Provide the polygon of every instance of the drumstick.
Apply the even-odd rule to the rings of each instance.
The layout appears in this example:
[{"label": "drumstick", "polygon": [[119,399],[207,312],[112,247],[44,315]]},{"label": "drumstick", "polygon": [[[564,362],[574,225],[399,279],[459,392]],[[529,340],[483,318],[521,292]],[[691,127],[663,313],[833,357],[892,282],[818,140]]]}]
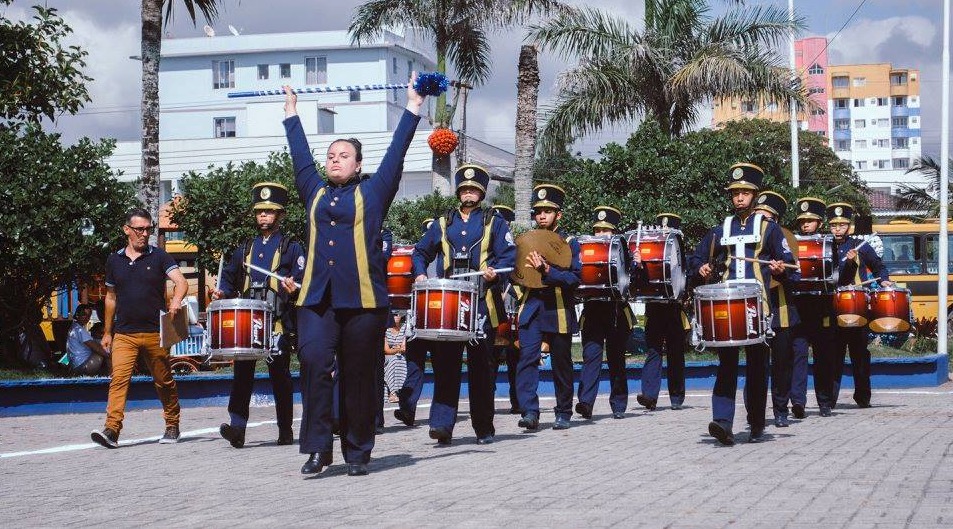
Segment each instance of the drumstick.
[{"label": "drumstick", "polygon": [[[246,267],[258,271],[276,279],[282,282],[285,278],[275,273],[268,270],[249,263],[244,263]],[[301,289],[301,284],[295,282],[294,285]]]},{"label": "drumstick", "polygon": [[223,271],[224,261],[224,253],[220,256],[220,260],[218,269],[218,273],[216,277],[216,290],[219,290],[220,283]]},{"label": "drumstick", "polygon": [[[462,273],[449,276],[450,279],[454,279],[458,278],[469,277],[481,275],[485,272],[482,271],[474,271],[476,272]],[[497,273],[504,273],[513,271],[515,269],[512,267],[506,267],[493,270]]]},{"label": "drumstick", "polygon": [[859,284],[862,286],[870,284],[875,282],[879,280],[879,278],[871,278],[871,279],[864,281],[861,283]]},{"label": "drumstick", "polygon": [[[771,261],[747,257],[729,256],[733,259],[739,260],[743,260],[749,262],[754,262],[764,264],[770,264]],[[795,264],[783,263],[783,266],[790,269],[799,269],[799,266]]]},{"label": "drumstick", "polygon": [[636,243],[636,248],[639,249],[640,247],[641,236],[642,232],[642,227],[643,223],[640,219],[637,224]]},{"label": "drumstick", "polygon": [[[853,248],[853,250],[857,251],[865,245],[869,243],[870,238],[868,237],[868,238],[863,240],[860,244]],[[843,262],[847,260],[847,256],[845,255],[841,260],[841,262]],[[871,233],[870,237],[877,235],[876,233]]]}]

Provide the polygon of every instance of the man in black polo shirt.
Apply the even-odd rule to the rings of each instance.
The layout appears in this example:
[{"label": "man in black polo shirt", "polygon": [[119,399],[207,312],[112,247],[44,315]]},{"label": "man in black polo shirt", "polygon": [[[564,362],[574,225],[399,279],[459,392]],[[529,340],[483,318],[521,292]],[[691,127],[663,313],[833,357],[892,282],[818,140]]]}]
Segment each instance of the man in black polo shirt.
[{"label": "man in black polo shirt", "polygon": [[[128,245],[107,257],[105,282],[106,288],[103,348],[111,351],[113,370],[109,389],[105,429],[91,432],[92,440],[108,448],[117,448],[131,376],[139,353],[145,358],[153,377],[159,398],[162,403],[166,429],[159,443],[176,443],[179,437],[179,405],[176,386],[171,372],[168,349],[160,347],[159,324],[159,310],[167,310],[174,316],[179,309],[188,288],[187,281],[171,256],[164,251],[147,243],[153,226],[150,214],[140,207],[128,211],[123,229]],[[174,290],[171,300],[165,304],[166,276],[174,282]]]}]

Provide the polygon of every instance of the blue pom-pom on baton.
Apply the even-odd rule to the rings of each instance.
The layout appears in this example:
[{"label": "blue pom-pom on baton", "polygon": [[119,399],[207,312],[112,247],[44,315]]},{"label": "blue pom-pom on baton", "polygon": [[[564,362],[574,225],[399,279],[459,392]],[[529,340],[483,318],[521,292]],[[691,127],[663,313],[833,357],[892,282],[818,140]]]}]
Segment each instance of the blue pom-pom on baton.
[{"label": "blue pom-pom on baton", "polygon": [[430,96],[436,96],[446,92],[449,86],[449,81],[446,76],[439,72],[419,73],[413,88],[421,95]]}]

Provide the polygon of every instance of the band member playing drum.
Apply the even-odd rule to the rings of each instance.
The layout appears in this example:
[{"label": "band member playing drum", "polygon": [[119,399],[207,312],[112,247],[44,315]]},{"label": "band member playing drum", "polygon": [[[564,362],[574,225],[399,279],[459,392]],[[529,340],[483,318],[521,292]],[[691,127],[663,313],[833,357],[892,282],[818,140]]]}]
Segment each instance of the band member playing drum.
[{"label": "band member playing drum", "polygon": [[[585,299],[580,321],[583,349],[583,364],[578,387],[578,401],[574,410],[585,419],[591,419],[599,384],[604,348],[610,376],[610,406],[614,418],[623,419],[628,401],[628,388],[625,367],[625,347],[635,321],[634,315],[627,301],[620,296],[615,299]],[[618,209],[608,206],[596,206],[593,215],[593,231],[595,236],[609,238],[617,235],[622,213]]]},{"label": "band member playing drum", "polygon": [[407,104],[377,171],[368,177],[361,175],[361,143],[355,139],[342,139],[331,142],[327,152],[324,178],[317,170],[296,106],[297,96],[286,86],[284,126],[296,175],[296,187],[307,212],[308,242],[306,265],[298,302],[299,344],[303,409],[299,451],[310,455],[301,470],[305,474],[320,473],[331,463],[333,438],[331,432],[334,359],[336,355],[341,387],[340,439],[348,476],[365,475],[375,440],[376,399],[382,390],[377,375],[389,313],[380,235],[385,215],[397,192],[402,173],[403,161],[415,131],[424,97],[414,90],[412,78],[406,90]]},{"label": "band member playing drum", "polygon": [[578,329],[575,308],[574,291],[579,284],[581,275],[580,251],[578,241],[569,237],[557,225],[562,216],[561,208],[565,198],[565,191],[557,185],[541,184],[534,188],[533,216],[538,228],[553,231],[570,244],[571,260],[568,268],[562,268],[550,263],[537,251],[530,251],[523,262],[516,265],[536,269],[542,277],[543,288],[524,289],[518,313],[519,325],[520,357],[517,370],[517,383],[519,403],[523,413],[518,425],[528,430],[537,430],[539,426],[539,405],[538,390],[541,349],[544,340],[549,343],[552,370],[556,395],[555,420],[553,429],[568,429],[572,412],[573,386],[573,367],[571,355],[571,337]]},{"label": "band member playing drum", "polygon": [[[424,340],[407,340],[406,345],[406,354],[407,372],[403,386],[398,393],[399,400],[398,409],[394,411],[394,417],[411,428],[415,425],[416,410],[423,386],[425,366],[429,344]],[[434,222],[434,218],[428,218],[421,223],[421,238],[425,235]],[[427,267],[427,276],[436,276],[436,261]],[[412,276],[413,270],[412,263],[410,269]]]},{"label": "band member playing drum", "polygon": [[[808,346],[810,346],[814,360],[813,372],[815,393],[820,416],[827,417],[831,416],[832,398],[833,358],[835,338],[831,299],[828,293],[797,294],[794,299],[802,323],[792,329],[792,343],[794,354],[791,389],[792,412],[795,418],[801,419],[806,416],[805,408],[807,399],[808,367]],[[826,204],[818,198],[805,197],[798,200],[795,205],[798,234],[803,237],[820,235],[820,228],[825,215]],[[804,259],[804,255],[799,255],[799,259]]]},{"label": "band member playing drum", "polygon": [[[719,281],[754,281],[761,293],[761,306],[765,313],[769,313],[766,292],[771,276],[783,280],[790,271],[783,265],[795,262],[779,226],[752,212],[754,201],[761,188],[764,177],[762,169],[752,164],[742,163],[730,167],[727,190],[730,194],[734,215],[725,219],[724,223],[711,229],[698,246],[690,259],[690,270],[701,279]],[[738,372],[739,348],[735,346],[718,347],[719,364],[712,398],[713,420],[709,425],[709,433],[725,446],[734,444],[733,423]],[[749,442],[759,442],[764,440],[769,353],[769,347],[763,342],[746,347],[745,405],[750,429]]]},{"label": "band member playing drum", "polygon": [[[672,410],[681,410],[685,397],[685,359],[686,335],[690,325],[680,300],[664,300],[648,299],[645,304],[645,331],[647,350],[647,356],[642,370],[641,381],[642,392],[637,395],[637,401],[648,410],[656,409],[661,386],[662,353],[666,358],[667,385]],[[656,216],[656,224],[664,230],[679,230],[682,217],[672,213],[661,213]],[[633,251],[633,266],[639,267],[640,254]],[[637,270],[633,270],[634,278],[641,277]]]},{"label": "band member playing drum", "polygon": [[[887,269],[872,247],[847,236],[856,211],[852,205],[844,203],[835,203],[827,206],[827,217],[831,232],[834,237],[834,255],[835,263],[839,268],[839,286],[859,285],[863,282],[861,276],[862,269],[866,268],[878,279],[881,286],[892,286]],[[836,406],[844,367],[844,359],[849,349],[855,390],[853,398],[859,408],[869,408],[871,399],[870,376],[870,352],[868,348],[867,326],[847,327],[839,326],[835,331],[837,336],[834,359],[832,407]]]},{"label": "band member playing drum", "polygon": [[506,316],[499,290],[490,287],[499,279],[495,269],[513,267],[516,249],[506,221],[491,210],[483,210],[480,206],[489,186],[490,176],[484,168],[474,165],[463,165],[455,172],[456,192],[461,205],[435,221],[414,249],[413,266],[417,282],[424,281],[428,264],[437,259],[437,277],[444,278],[463,273],[482,271],[482,276],[468,276],[469,280],[477,281],[481,278],[478,319],[483,335],[472,341],[437,341],[429,343],[434,374],[434,393],[430,414],[430,437],[442,445],[450,445],[456,420],[461,384],[462,351],[467,348],[468,382],[471,421],[479,444],[488,444],[494,441],[495,431],[493,423],[495,383],[497,366],[493,348],[496,329]]},{"label": "band member playing drum", "polygon": [[[794,305],[791,284],[800,278],[800,274],[796,272],[786,275],[783,282],[771,281],[770,296],[772,314],[771,327],[776,335],[770,340],[771,356],[771,392],[775,427],[790,427],[788,416],[788,402],[791,397],[791,388],[792,372],[795,352],[792,343],[793,330],[799,326],[800,322],[799,314]],[[787,212],[787,200],[781,195],[772,191],[764,191],[758,196],[754,211],[763,215],[765,219],[775,223]],[[803,415],[803,404],[801,408]]]},{"label": "band member playing drum", "polygon": [[[497,346],[501,349],[500,354],[505,362],[509,388],[510,414],[521,414],[517,392],[516,381],[516,374],[519,356],[519,351],[517,344],[515,322],[511,321],[507,324],[513,326],[509,329],[511,334],[507,343]],[[515,309],[519,295],[519,287],[511,282],[507,275],[497,285],[503,292],[504,307],[512,307],[512,314],[508,314],[511,320],[515,320]],[[515,211],[507,205],[494,205],[492,209],[505,219],[508,223],[515,222]],[[496,342],[500,341],[498,336]]]},{"label": "band member playing drum", "polygon": [[[293,445],[293,385],[289,367],[294,335],[296,331],[294,312],[294,296],[303,277],[305,258],[301,245],[280,233],[280,224],[285,215],[289,191],[280,184],[265,181],[252,187],[253,209],[258,235],[234,250],[219,279],[218,288],[212,292],[212,299],[239,297],[270,302],[274,312],[275,331],[281,333],[278,343],[279,353],[267,364],[274,397],[279,433],[277,445]],[[243,447],[257,360],[234,360],[234,376],[228,407],[230,422],[220,424],[220,435],[236,448]],[[270,270],[284,277],[282,282],[257,270],[245,268],[246,262],[260,269]]]}]

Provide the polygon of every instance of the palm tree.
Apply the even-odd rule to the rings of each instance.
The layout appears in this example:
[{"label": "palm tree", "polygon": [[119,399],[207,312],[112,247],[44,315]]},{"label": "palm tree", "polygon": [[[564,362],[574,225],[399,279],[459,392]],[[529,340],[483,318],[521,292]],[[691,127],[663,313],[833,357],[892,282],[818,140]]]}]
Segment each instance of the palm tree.
[{"label": "palm tree", "polygon": [[535,158],[537,138],[537,103],[540,78],[536,46],[522,45],[520,53],[518,67],[516,120],[515,125],[516,155],[514,172],[516,225],[525,227],[529,226],[533,168]]},{"label": "palm tree", "polygon": [[[158,82],[164,7],[166,25],[173,19],[176,0],[141,0],[141,41],[142,87],[141,112],[142,128],[142,150],[141,173],[137,195],[144,208],[151,214],[155,222],[158,222],[160,170],[159,161],[159,95]],[[194,25],[196,18],[196,8],[201,11],[206,21],[211,22],[218,16],[217,0],[181,0],[181,1]]]},{"label": "palm tree", "polygon": [[[736,97],[775,102],[786,108],[792,96],[799,105],[811,105],[802,86],[791,86],[790,73],[773,49],[787,41],[792,25],[785,10],[770,6],[739,7],[742,2],[733,1],[725,14],[713,18],[704,0],[646,0],[645,30],[640,30],[625,20],[592,8],[575,8],[562,11],[552,18],[530,27],[530,38],[543,47],[554,51],[568,59],[578,59],[578,65],[560,75],[556,101],[548,111],[541,137],[544,147],[550,149],[563,145],[582,135],[600,130],[605,124],[615,124],[650,115],[672,136],[680,135],[697,119],[699,104],[716,99]],[[805,28],[804,18],[798,17],[793,22],[793,29]]]},{"label": "palm tree", "polygon": [[[446,74],[449,61],[460,81],[475,86],[483,84],[491,73],[489,33],[520,23],[537,12],[544,13],[559,3],[553,0],[370,0],[358,8],[349,28],[353,44],[379,38],[385,28],[401,25],[413,28],[433,38],[436,53],[437,71]],[[450,157],[433,155],[434,189],[449,195],[450,185]],[[448,109],[445,96],[440,96],[436,103],[435,127],[448,127],[452,121],[452,112]]]},{"label": "palm tree", "polygon": [[[938,198],[940,190],[940,161],[928,156],[921,156],[917,162],[906,173],[919,173],[927,179],[928,183],[926,189],[906,184],[900,184],[898,208],[907,210],[924,211],[926,218],[934,218],[939,216],[940,203]],[[949,196],[953,197],[953,186],[948,185],[951,192]],[[952,159],[947,163],[953,163]]]}]

